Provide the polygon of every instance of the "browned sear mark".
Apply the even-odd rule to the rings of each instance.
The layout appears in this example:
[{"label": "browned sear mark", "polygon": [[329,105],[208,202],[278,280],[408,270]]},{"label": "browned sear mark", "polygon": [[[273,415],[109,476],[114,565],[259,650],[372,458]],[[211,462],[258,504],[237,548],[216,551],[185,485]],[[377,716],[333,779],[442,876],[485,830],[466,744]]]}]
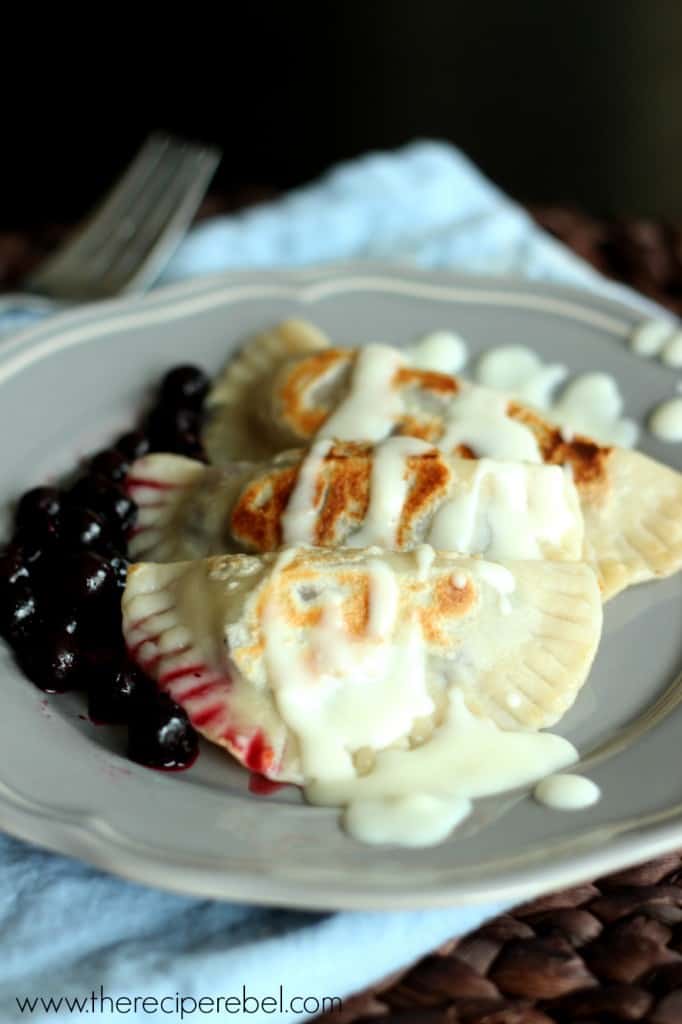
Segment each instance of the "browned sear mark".
[{"label": "browned sear mark", "polygon": [[366,516],[370,495],[370,485],[372,462],[371,445],[336,445],[325,459],[322,466],[322,480],[323,494],[318,494],[321,505],[315,526],[315,542],[321,546],[330,546],[342,542],[352,530],[360,525]]},{"label": "browned sear mark", "polygon": [[507,411],[509,416],[529,428],[536,438],[544,462],[550,464],[571,465],[576,486],[583,487],[605,482],[608,474],[607,464],[612,448],[600,445],[579,435],[569,442],[564,440],[559,429],[546,421],[534,411],[515,402],[510,402]]},{"label": "browned sear mark", "polygon": [[[325,613],[325,599],[309,604],[303,604],[298,596],[301,588],[307,584],[314,587],[325,580],[324,569],[317,570],[294,564],[285,568],[280,577],[265,589],[265,594],[258,609],[259,621],[263,621],[262,615],[268,602],[274,598],[286,622],[292,627],[303,629],[319,627]],[[343,590],[343,600],[337,608],[344,633],[351,639],[360,639],[367,636],[369,621],[370,581],[365,569],[349,569],[339,571],[334,580],[335,587]]]},{"label": "browned sear mark", "polygon": [[564,465],[568,463],[572,466],[573,470],[574,481],[578,487],[605,483],[608,477],[608,471],[607,464],[612,451],[612,447],[601,447],[594,442],[578,437],[569,442],[561,441],[554,450],[551,457],[548,461]]},{"label": "browned sear mark", "polygon": [[273,471],[249,483],[243,491],[235,505],[231,519],[231,530],[234,537],[252,550],[262,552],[275,550],[282,543],[282,515],[286,508],[297,481],[300,465]]},{"label": "browned sear mark", "polygon": [[397,532],[397,548],[402,549],[414,542],[414,525],[447,491],[451,475],[451,471],[442,453],[435,449],[433,451],[408,457],[406,469],[413,481],[406,498]]},{"label": "browned sear mark", "polygon": [[397,419],[396,433],[403,436],[414,437],[430,443],[436,444],[442,433],[442,421],[440,417],[426,415],[418,416],[411,414],[404,414]]},{"label": "browned sear mark", "polygon": [[470,580],[465,587],[459,588],[454,585],[452,573],[440,575],[435,582],[428,605],[419,609],[424,638],[429,643],[439,645],[448,644],[452,641],[447,629],[447,621],[467,615],[474,601],[474,589]]},{"label": "browned sear mark", "polygon": [[451,395],[459,392],[460,384],[456,377],[434,371],[423,370],[408,366],[398,368],[391,383],[398,388],[403,388],[411,386],[439,394]]},{"label": "browned sear mark", "polygon": [[318,382],[335,366],[354,361],[358,355],[350,350],[338,349],[328,349],[321,352],[310,355],[295,362],[285,374],[278,389],[278,397],[283,417],[295,434],[304,439],[313,437],[331,413],[331,409],[321,404],[309,405],[310,393]]}]

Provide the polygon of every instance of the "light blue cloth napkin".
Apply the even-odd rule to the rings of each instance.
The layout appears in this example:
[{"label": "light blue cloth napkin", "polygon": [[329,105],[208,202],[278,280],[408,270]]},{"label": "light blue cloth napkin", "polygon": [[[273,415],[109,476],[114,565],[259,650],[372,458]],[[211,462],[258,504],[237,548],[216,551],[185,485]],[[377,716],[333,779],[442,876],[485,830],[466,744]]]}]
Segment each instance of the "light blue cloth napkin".
[{"label": "light blue cloth napkin", "polygon": [[[177,999],[183,996],[185,1021],[243,1019],[222,1004],[199,1003],[201,997],[267,997],[277,1000],[258,1009],[248,1002],[246,1020],[302,1020],[323,1006],[313,1000],[350,994],[411,961],[453,935],[464,933],[504,908],[499,903],[427,912],[322,914],[252,908],[171,895],[121,881],[72,860],[37,850],[7,837],[0,837],[0,926],[2,930],[0,969],[0,1020],[89,1021],[103,1019],[139,1022],[182,1020]],[[528,215],[490,184],[460,152],[443,144],[422,141],[390,154],[372,155],[335,168],[316,183],[265,206],[197,226],[185,240],[165,272],[162,284],[219,269],[300,266],[332,260],[368,258],[491,273],[512,273],[596,288],[608,294],[632,294],[600,278],[592,269],[534,226]],[[16,999],[62,997],[86,999],[82,1010],[40,1008],[22,1013]],[[0,322],[0,328],[14,329],[37,315],[18,310]],[[121,1000],[112,1014],[109,999]],[[286,1012],[280,1012],[280,985]],[[311,997],[305,1007],[295,997]]]}]

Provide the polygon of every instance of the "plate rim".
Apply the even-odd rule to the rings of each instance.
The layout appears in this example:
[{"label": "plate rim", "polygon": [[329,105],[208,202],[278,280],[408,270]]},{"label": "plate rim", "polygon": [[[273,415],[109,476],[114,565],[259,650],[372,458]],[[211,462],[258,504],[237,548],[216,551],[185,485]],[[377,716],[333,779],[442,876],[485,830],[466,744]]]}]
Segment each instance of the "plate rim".
[{"label": "plate rim", "polygon": [[[63,854],[70,855],[130,880],[192,895],[259,904],[317,909],[421,909],[505,899],[518,900],[619,869],[667,851],[682,843],[682,804],[668,809],[658,823],[623,822],[623,832],[609,828],[603,845],[577,854],[559,853],[557,862],[508,869],[494,879],[434,883],[433,891],[390,893],[372,888],[371,882],[352,890],[330,890],[329,881],[298,883],[259,872],[230,868],[228,873],[182,855],[159,862],[156,851],[108,825],[101,813],[48,806],[32,796],[22,794],[2,780],[0,768],[0,827],[11,835]],[[442,300],[504,304],[571,317],[619,336],[637,320],[651,315],[645,305],[637,306],[637,295],[609,297],[582,288],[513,276],[472,275],[457,271],[422,269],[405,265],[349,262],[294,269],[233,270],[165,286],[143,296],[123,297],[55,314],[0,343],[0,387],[7,386],[15,374],[60,348],[89,339],[95,344],[107,331],[92,332],[93,323],[120,332],[122,319],[130,329],[198,312],[210,306],[230,305],[246,294],[278,294],[314,307],[315,301],[335,291],[381,291]]]}]

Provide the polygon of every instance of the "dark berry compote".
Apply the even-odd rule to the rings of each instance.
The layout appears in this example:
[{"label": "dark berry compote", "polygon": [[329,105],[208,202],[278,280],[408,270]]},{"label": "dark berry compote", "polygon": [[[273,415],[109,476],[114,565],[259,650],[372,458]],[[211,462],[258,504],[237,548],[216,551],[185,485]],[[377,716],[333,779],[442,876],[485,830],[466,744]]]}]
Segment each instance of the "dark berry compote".
[{"label": "dark berry compote", "polygon": [[63,486],[39,486],[21,495],[16,506],[13,535],[0,556],[0,632],[12,649],[17,664],[33,683],[48,694],[76,690],[83,692],[92,722],[127,726],[127,756],[141,764],[167,770],[187,768],[198,755],[198,738],[184,711],[128,660],[122,636],[120,603],[127,572],[127,538],[134,528],[137,509],[124,488],[130,463],[151,451],[164,451],[204,459],[201,443],[202,407],[210,382],[199,367],[184,365],[173,368],[162,378],[154,405],[139,425],[118,438],[113,445],[90,456],[76,481]]}]

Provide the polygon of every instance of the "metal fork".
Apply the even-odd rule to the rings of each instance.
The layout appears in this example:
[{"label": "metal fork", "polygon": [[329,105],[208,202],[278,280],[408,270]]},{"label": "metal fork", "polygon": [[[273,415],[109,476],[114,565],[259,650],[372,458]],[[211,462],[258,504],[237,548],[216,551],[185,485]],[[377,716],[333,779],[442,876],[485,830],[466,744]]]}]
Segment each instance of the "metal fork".
[{"label": "metal fork", "polygon": [[27,277],[24,286],[28,291],[66,302],[83,302],[106,298],[117,294],[142,291],[158,276],[187,229],[204,195],[221,157],[218,148],[201,146],[155,132],[149,137],[116,185],[79,229],[52,255]]}]

